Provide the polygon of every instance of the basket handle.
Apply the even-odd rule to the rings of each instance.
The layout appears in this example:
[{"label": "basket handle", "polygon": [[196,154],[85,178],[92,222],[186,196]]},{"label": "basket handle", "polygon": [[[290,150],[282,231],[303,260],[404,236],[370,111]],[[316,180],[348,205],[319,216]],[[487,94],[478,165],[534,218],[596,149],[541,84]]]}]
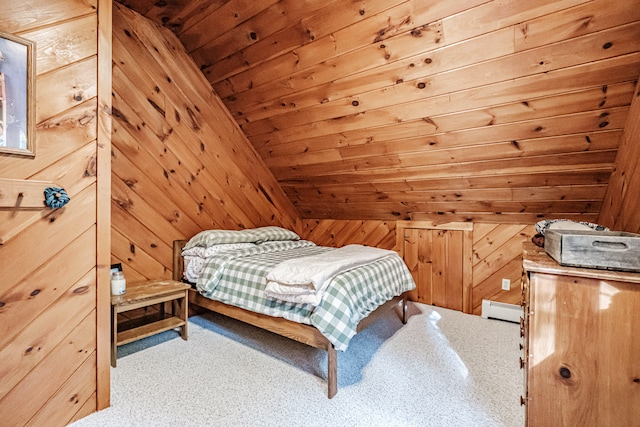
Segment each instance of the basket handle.
[{"label": "basket handle", "polygon": [[629,246],[623,242],[614,242],[594,240],[591,245],[600,249],[608,250],[621,251],[628,250]]}]

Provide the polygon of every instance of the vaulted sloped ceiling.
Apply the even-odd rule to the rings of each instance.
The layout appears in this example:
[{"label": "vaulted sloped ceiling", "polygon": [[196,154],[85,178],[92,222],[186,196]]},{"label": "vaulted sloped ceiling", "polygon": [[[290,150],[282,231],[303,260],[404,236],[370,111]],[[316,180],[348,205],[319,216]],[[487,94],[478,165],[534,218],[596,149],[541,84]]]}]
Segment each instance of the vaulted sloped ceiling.
[{"label": "vaulted sloped ceiling", "polygon": [[409,219],[516,222],[532,223],[545,216],[597,221],[640,71],[640,0],[576,0],[367,0],[120,0],[125,5],[174,30],[299,211],[301,218],[368,219]]}]

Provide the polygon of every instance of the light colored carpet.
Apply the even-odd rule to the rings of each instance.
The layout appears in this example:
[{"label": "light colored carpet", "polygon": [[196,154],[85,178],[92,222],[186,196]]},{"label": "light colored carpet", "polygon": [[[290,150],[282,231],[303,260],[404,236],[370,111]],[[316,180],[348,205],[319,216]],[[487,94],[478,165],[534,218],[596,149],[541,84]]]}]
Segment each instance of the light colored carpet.
[{"label": "light colored carpet", "polygon": [[112,369],[112,385],[111,407],[76,422],[72,427],[101,426],[368,426],[523,426],[524,413],[518,402],[523,390],[523,374],[519,367],[519,328],[517,324],[483,318],[423,304],[409,303],[410,320],[403,326],[396,313],[390,313],[354,338],[346,352],[338,352],[338,394],[330,401],[326,396],[326,353],[296,342],[212,313],[190,318],[189,341],[182,341],[176,332],[170,331],[120,348],[117,368]]}]

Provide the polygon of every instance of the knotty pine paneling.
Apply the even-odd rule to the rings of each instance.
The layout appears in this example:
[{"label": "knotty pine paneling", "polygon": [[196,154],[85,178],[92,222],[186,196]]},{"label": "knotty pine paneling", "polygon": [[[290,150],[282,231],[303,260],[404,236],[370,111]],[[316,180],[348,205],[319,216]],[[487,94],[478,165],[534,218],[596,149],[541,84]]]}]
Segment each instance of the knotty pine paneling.
[{"label": "knotty pine paneling", "polygon": [[[481,315],[483,299],[503,302],[511,304],[520,305],[521,301],[522,253],[522,244],[530,239],[536,233],[533,225],[519,224],[499,224],[478,223],[474,225],[473,240],[473,277],[472,304],[473,314]],[[503,278],[510,279],[511,287],[509,291],[501,290],[501,283]]]},{"label": "knotty pine paneling", "polygon": [[640,170],[638,166],[640,159],[640,85],[635,88],[635,94],[621,140],[621,144],[616,158],[615,167],[604,201],[599,221],[613,230],[640,233]]},{"label": "knotty pine paneling", "polygon": [[[302,218],[345,220],[401,220],[462,221],[529,224],[547,217],[597,221],[624,129],[640,70],[640,9],[636,0],[612,3],[606,0],[514,1],[479,0],[460,2],[413,0],[375,1],[307,0],[303,2],[223,0],[154,3],[147,0],[121,0],[125,4],[175,32],[278,181]],[[422,193],[439,186],[446,191],[439,193]]]},{"label": "knotty pine paneling", "polygon": [[409,224],[403,227],[403,257],[413,276],[416,283],[416,288],[411,294],[411,299],[423,303],[452,309],[469,313],[470,309],[468,302],[470,283],[465,280],[465,276],[470,278],[469,269],[469,257],[471,234],[470,230],[440,229],[414,228]]},{"label": "knotty pine paneling", "polygon": [[[98,280],[100,266],[98,252],[106,243],[97,238],[99,227],[109,228],[108,220],[98,222],[98,211],[109,202],[97,193],[102,181],[97,168],[99,146],[109,147],[109,136],[99,136],[98,125],[107,126],[110,102],[98,97],[98,89],[104,81],[97,67],[104,53],[104,43],[98,41],[102,26],[109,22],[111,2],[92,0],[54,0],[46,2],[27,0],[3,4],[0,31],[11,33],[36,42],[36,112],[36,155],[32,158],[0,154],[0,178],[51,182],[64,188],[72,199],[66,207],[53,211],[48,208],[26,209],[12,206],[0,208],[0,313],[3,319],[0,336],[0,417],[6,425],[42,425],[61,426],[109,404],[108,339],[99,330],[101,325],[109,326],[107,305],[108,283]],[[105,305],[106,312],[97,305]],[[100,357],[100,351],[108,357]]]},{"label": "knotty pine paneling", "polygon": [[[83,363],[88,360],[87,355],[91,353],[96,346],[95,337],[95,331],[96,317],[94,311],[83,319],[52,351],[45,361],[37,365],[18,386],[13,389],[0,403],[0,412],[8,415],[2,421],[8,426],[20,426],[28,424],[30,414],[38,408],[33,408],[29,411],[16,411],[12,409],[22,406],[30,406],[35,402],[40,402],[52,394],[52,390],[73,375],[74,371]],[[55,416],[55,412],[49,403],[49,413]],[[47,377],[47,381],[43,382],[42,377]],[[64,425],[66,423],[62,422],[58,424]],[[26,400],[25,396],[30,396]]]},{"label": "knotty pine paneling", "polygon": [[326,220],[303,220],[301,238],[312,241],[321,246],[340,247],[350,244],[361,244],[385,249],[399,251],[396,247],[395,221],[388,221]]},{"label": "knotty pine paneling", "polygon": [[[533,224],[511,224],[475,223],[470,226],[472,238],[472,255],[469,271],[464,270],[463,275],[470,275],[465,279],[471,282],[469,293],[460,291],[459,300],[469,313],[480,315],[483,299],[520,305],[521,295],[520,286],[522,270],[522,243],[531,239],[535,232]],[[339,247],[349,244],[361,244],[393,250],[403,254],[404,250],[397,245],[404,239],[397,239],[398,221],[358,220],[334,220],[318,219],[316,220],[304,220],[301,237],[325,246]],[[422,241],[419,236],[426,239],[439,227],[446,229],[446,223],[429,223],[430,230],[418,230],[426,226],[419,222],[401,221],[402,227],[415,231],[413,244],[422,248],[424,257],[430,247],[430,242]],[[502,278],[511,279],[511,291],[505,291],[501,289]],[[437,265],[445,262],[446,254],[432,255]],[[423,268],[430,268],[431,264],[422,259]],[[406,259],[405,263],[412,264],[416,259]],[[462,263],[462,259],[448,261]],[[444,301],[438,299],[440,305],[446,305]],[[430,299],[425,302],[430,304],[434,301]],[[437,298],[447,297],[445,293]],[[462,282],[457,284],[462,288]],[[446,268],[442,273],[446,275]]]},{"label": "knotty pine paneling", "polygon": [[262,161],[173,33],[121,5],[115,3],[113,23],[113,113],[111,194],[112,204],[112,262],[121,262],[127,278],[131,281],[171,277],[173,240],[189,238],[201,230],[217,228],[238,229],[269,225],[277,225],[300,231],[300,223],[296,211]]}]

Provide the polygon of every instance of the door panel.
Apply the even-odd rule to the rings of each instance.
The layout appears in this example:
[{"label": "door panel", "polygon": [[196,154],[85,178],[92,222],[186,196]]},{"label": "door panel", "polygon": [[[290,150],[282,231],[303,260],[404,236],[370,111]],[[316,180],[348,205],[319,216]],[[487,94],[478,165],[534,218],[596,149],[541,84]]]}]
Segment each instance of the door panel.
[{"label": "door panel", "polygon": [[414,300],[423,303],[464,311],[464,296],[463,292],[465,283],[464,269],[465,265],[465,231],[459,230],[412,228],[402,228],[404,238],[403,249],[403,256],[416,282],[417,288],[410,297]]}]

